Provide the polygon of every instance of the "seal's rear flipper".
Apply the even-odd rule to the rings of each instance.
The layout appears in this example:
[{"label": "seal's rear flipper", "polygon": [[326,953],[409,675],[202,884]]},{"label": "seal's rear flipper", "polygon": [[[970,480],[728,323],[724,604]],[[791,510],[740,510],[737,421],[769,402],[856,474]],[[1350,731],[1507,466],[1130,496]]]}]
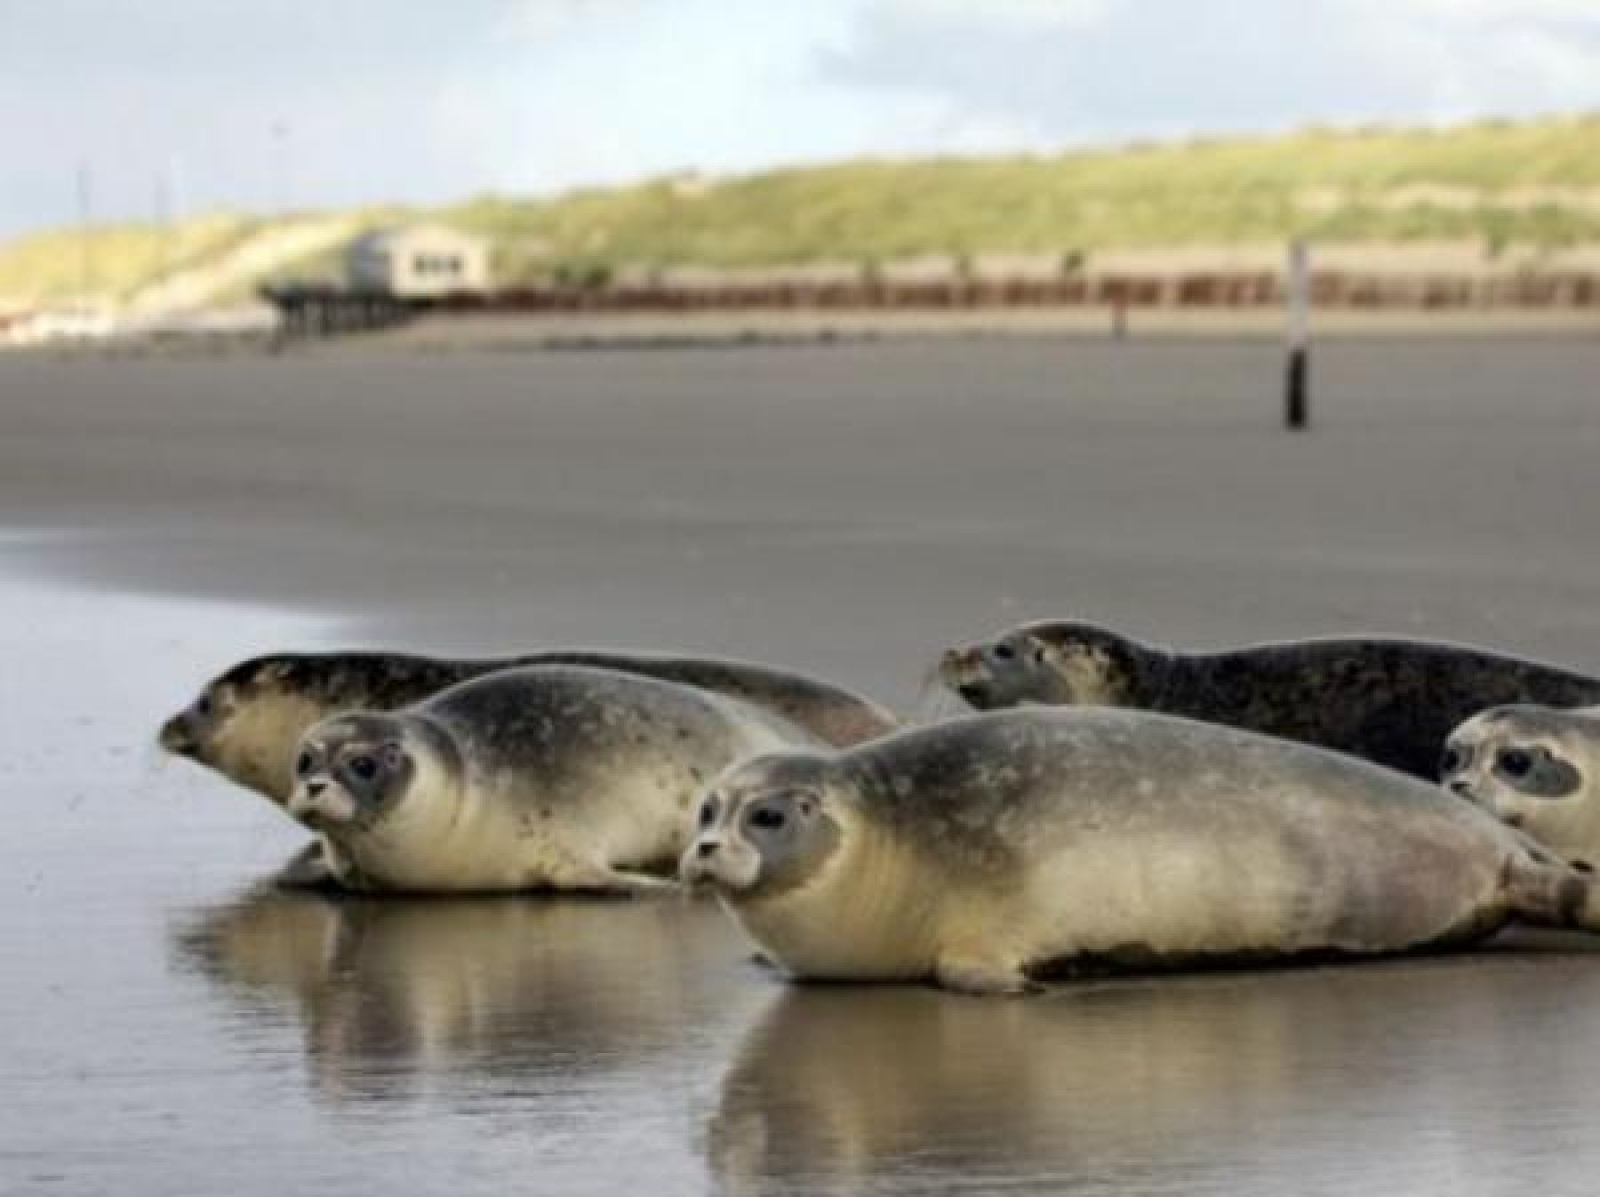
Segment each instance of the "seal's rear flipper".
[{"label": "seal's rear flipper", "polygon": [[1582,930],[1600,935],[1600,887],[1593,876],[1581,871],[1529,842],[1525,851],[1508,859],[1503,877],[1503,891],[1508,910],[1515,918],[1533,925]]}]

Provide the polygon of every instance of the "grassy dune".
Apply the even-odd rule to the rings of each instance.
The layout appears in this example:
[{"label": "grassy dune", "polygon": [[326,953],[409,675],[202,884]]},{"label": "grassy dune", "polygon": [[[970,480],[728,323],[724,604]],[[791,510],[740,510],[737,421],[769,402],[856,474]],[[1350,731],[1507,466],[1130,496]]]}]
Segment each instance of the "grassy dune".
[{"label": "grassy dune", "polygon": [[[1334,242],[1478,241],[1492,248],[1600,243],[1600,114],[1525,122],[1484,123],[1441,130],[1313,130],[1287,136],[1205,140],[1083,151],[1043,157],[866,162],[781,170],[730,179],[671,179],[534,200],[486,198],[439,210],[387,216],[442,221],[492,238],[501,279],[522,280],[636,265],[752,266],[823,261],[873,262],[918,255],[996,252],[1093,252],[1099,249],[1272,241],[1299,234]],[[268,222],[210,216],[183,224],[169,240],[151,227],[98,230],[91,239],[92,290],[124,298],[181,264],[193,265],[266,228]],[[82,274],[82,238],[70,231],[41,234],[0,247],[0,296],[57,297],[75,292]],[[281,263],[275,273],[334,269],[337,258],[323,252],[314,261]]]},{"label": "grassy dune", "polygon": [[829,259],[868,260],[930,253],[1037,252],[1273,240],[1299,233],[1344,241],[1479,239],[1495,244],[1554,244],[1600,240],[1600,117],[1479,126],[1440,131],[1308,132],[1286,137],[1204,141],[1024,158],[870,162],[772,172],[700,186],[665,181],[623,189],[588,191],[541,203],[486,200],[450,211],[454,223],[486,232],[512,250],[519,241],[543,241],[549,260],[613,265],[640,262],[752,265]]},{"label": "grassy dune", "polygon": [[61,229],[30,235],[0,246],[0,295],[59,300],[87,292],[112,299],[123,299],[164,274],[203,262],[226,252],[248,236],[256,222],[230,215],[212,215],[185,221],[170,229],[154,225],[99,226],[87,239],[77,229]]}]

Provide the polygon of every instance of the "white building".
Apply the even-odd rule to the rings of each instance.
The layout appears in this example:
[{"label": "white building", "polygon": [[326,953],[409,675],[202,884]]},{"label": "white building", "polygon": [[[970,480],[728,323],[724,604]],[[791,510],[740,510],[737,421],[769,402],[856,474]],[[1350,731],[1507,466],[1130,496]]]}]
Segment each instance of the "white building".
[{"label": "white building", "polygon": [[488,290],[490,279],[488,246],[479,238],[442,226],[419,225],[374,231],[351,242],[346,254],[346,272],[349,285],[356,290],[403,296],[435,296]]}]

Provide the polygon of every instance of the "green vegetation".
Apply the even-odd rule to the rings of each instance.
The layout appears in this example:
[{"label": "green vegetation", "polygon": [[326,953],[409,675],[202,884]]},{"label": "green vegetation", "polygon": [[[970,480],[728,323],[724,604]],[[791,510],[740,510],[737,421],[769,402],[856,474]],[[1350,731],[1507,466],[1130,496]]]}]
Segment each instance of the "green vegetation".
[{"label": "green vegetation", "polygon": [[[1283,137],[1220,139],[1075,152],[1046,157],[869,162],[780,170],[725,180],[682,178],[535,200],[487,198],[432,212],[386,213],[387,219],[435,219],[491,238],[501,280],[600,279],[620,266],[758,266],[825,261],[867,263],[934,253],[968,261],[983,252],[1087,254],[1106,248],[1266,242],[1301,234],[1341,243],[1465,239],[1500,248],[1600,242],[1600,115],[1489,123],[1442,130],[1313,130]],[[94,234],[90,255],[94,290],[122,297],[178,264],[218,254],[265,223],[215,216],[182,225],[169,241],[155,229],[106,229]],[[57,231],[0,247],[0,295],[56,297],[76,292],[81,278],[82,237]],[[296,265],[326,270],[336,261],[324,250],[315,262],[283,264],[274,274],[293,273]]]},{"label": "green vegetation", "polygon": [[479,201],[441,214],[456,224],[490,235],[499,246],[542,246],[543,255],[508,259],[513,278],[556,265],[692,264],[734,266],[819,261],[884,261],[923,254],[969,255],[989,251],[1056,253],[1114,248],[1272,241],[1299,234],[1344,241],[1480,240],[1495,245],[1551,245],[1600,240],[1600,116],[1480,125],[1444,130],[1311,131],[1286,137],[1204,141],[1079,152],[1050,157],[857,163],[770,172],[726,181],[659,181],[628,188],[579,192],[546,202]]},{"label": "green vegetation", "polygon": [[33,299],[58,300],[90,294],[119,300],[164,275],[206,261],[227,252],[251,233],[257,222],[233,216],[207,216],[182,223],[170,229],[151,224],[99,227],[86,239],[76,230],[54,230],[27,236],[0,247],[0,296],[14,295]]}]

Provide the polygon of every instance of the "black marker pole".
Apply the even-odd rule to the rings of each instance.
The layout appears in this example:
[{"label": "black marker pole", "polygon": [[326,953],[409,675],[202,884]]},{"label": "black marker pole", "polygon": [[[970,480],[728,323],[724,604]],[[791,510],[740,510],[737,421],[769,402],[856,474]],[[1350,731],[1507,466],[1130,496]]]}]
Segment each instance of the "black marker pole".
[{"label": "black marker pole", "polygon": [[1305,241],[1297,240],[1290,243],[1288,260],[1286,294],[1288,308],[1285,424],[1289,430],[1303,430],[1309,426],[1309,328],[1310,282],[1309,252]]}]

